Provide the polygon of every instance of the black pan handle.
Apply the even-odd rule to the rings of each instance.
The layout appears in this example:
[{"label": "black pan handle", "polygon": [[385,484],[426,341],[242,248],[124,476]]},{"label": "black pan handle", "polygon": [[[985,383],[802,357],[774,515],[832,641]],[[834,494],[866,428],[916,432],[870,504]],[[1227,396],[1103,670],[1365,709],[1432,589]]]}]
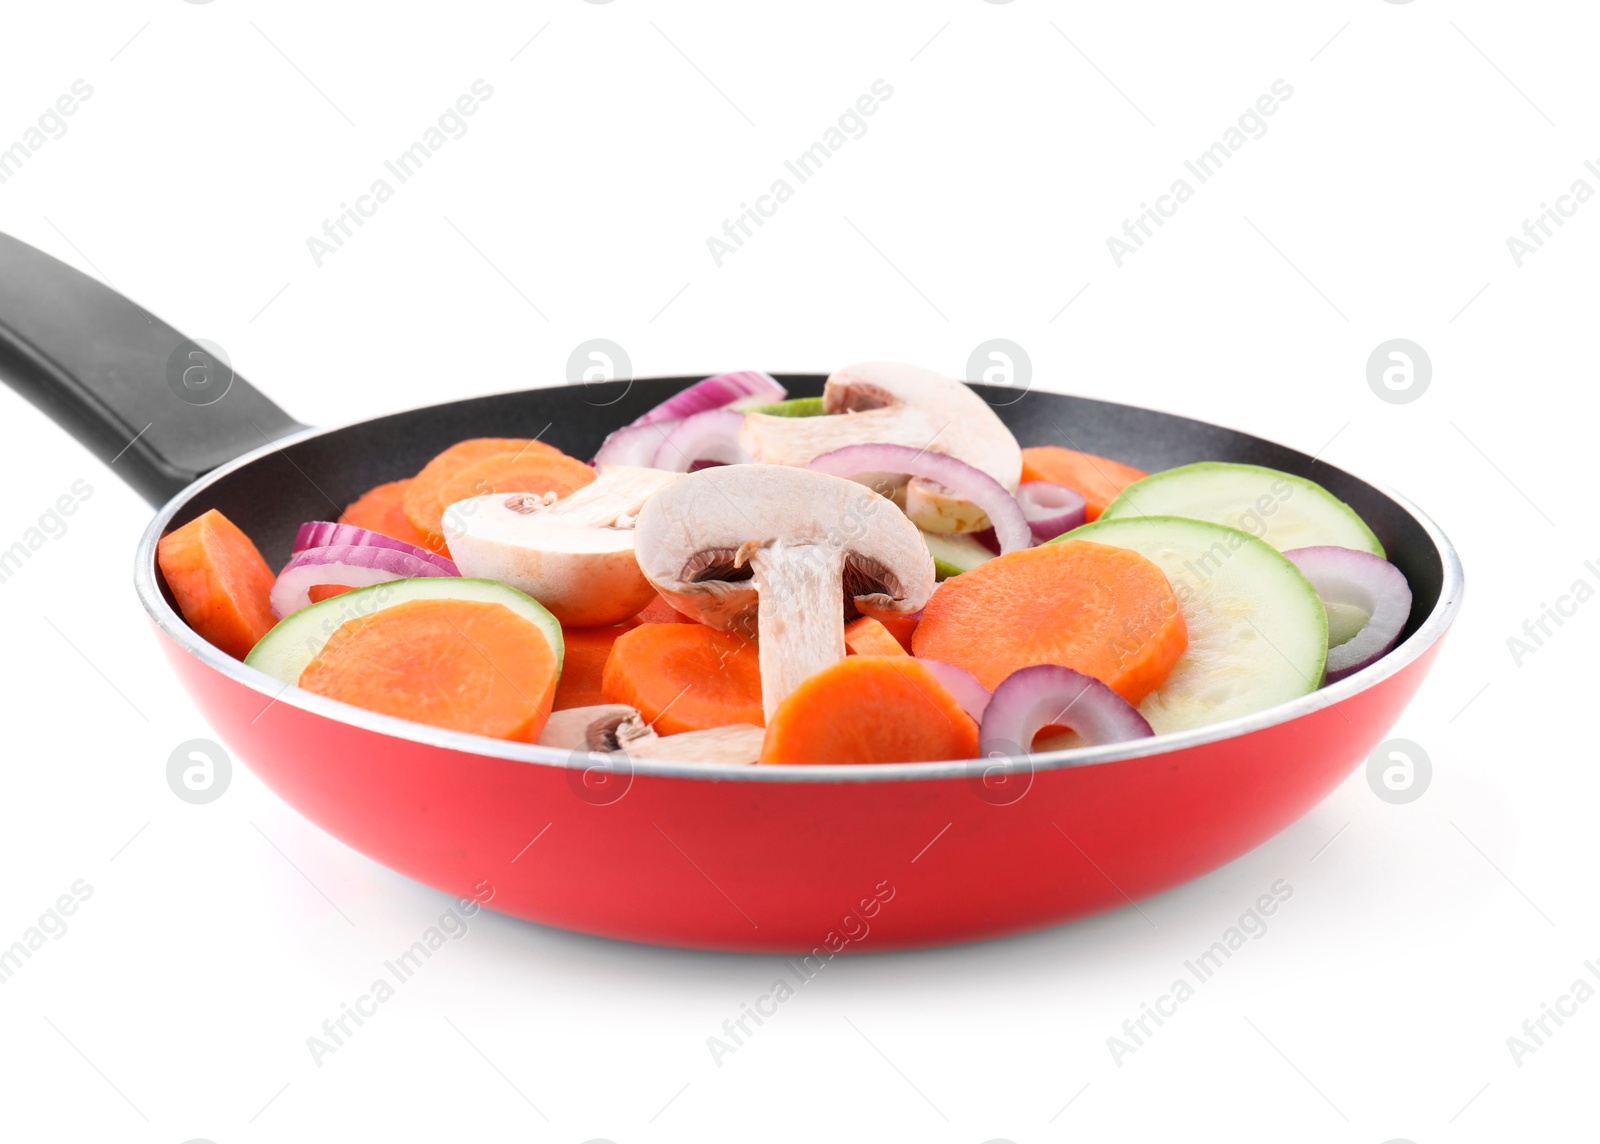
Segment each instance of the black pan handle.
[{"label": "black pan handle", "polygon": [[152,504],[159,505],[214,467],[303,427],[236,374],[214,345],[193,341],[101,283],[13,237],[0,233],[0,376],[98,456]]}]

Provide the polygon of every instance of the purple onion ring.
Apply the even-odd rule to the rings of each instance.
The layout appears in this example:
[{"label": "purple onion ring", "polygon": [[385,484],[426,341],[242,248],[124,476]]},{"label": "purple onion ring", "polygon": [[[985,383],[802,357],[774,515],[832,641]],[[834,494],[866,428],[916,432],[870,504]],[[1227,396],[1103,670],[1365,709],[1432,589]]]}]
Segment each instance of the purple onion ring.
[{"label": "purple onion ring", "polygon": [[1039,731],[1049,725],[1064,725],[1079,733],[1088,747],[1152,736],[1153,728],[1137,709],[1100,680],[1055,663],[1019,668],[997,686],[981,720],[979,749],[982,757],[1011,756],[1028,753]]},{"label": "purple onion ring", "polygon": [[1066,486],[1046,481],[1029,481],[1021,484],[1016,497],[1029,523],[1036,541],[1044,543],[1082,525],[1086,519],[1086,500],[1081,493]]},{"label": "purple onion ring", "polygon": [[1287,551],[1282,554],[1300,569],[1325,604],[1340,604],[1360,609],[1369,616],[1365,625],[1352,637],[1327,651],[1325,682],[1332,683],[1370,665],[1394,647],[1411,611],[1412,593],[1403,573],[1391,563],[1369,552],[1336,546],[1310,546]]},{"label": "purple onion ring", "polygon": [[954,457],[930,450],[895,444],[863,443],[844,447],[816,456],[807,468],[849,479],[860,473],[901,473],[930,480],[943,486],[954,496],[978,506],[988,516],[1003,553],[1031,547],[1034,541],[1032,529],[1017,499],[997,481],[986,473]]},{"label": "purple onion ring", "polygon": [[332,546],[375,547],[402,552],[437,565],[445,575],[460,575],[456,565],[446,557],[389,536],[353,525],[322,521],[305,522],[299,527],[291,549],[291,556],[313,549]]},{"label": "purple onion ring", "polygon": [[270,592],[269,600],[274,616],[281,618],[310,605],[310,589],[321,584],[360,588],[401,579],[455,575],[441,569],[438,564],[389,547],[373,545],[334,545],[309,549],[294,556],[280,573]]}]

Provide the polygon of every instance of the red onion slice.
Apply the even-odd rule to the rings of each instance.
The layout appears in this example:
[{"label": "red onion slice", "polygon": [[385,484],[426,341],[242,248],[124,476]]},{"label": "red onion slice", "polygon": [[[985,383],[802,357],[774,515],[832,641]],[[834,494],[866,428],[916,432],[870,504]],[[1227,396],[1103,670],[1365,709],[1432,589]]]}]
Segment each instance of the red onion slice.
[{"label": "red onion slice", "polygon": [[1011,756],[1027,753],[1040,729],[1052,725],[1068,726],[1080,735],[1088,747],[1152,736],[1154,731],[1138,710],[1100,680],[1063,666],[1044,664],[1017,669],[997,686],[983,716],[980,727],[980,752],[984,757]]},{"label": "red onion slice", "polygon": [[924,478],[943,486],[954,496],[977,505],[989,518],[1003,553],[1030,547],[1033,543],[1033,533],[1017,499],[987,473],[946,454],[894,444],[867,443],[847,446],[818,456],[807,466],[814,470],[848,478],[864,473],[892,473]]},{"label": "red onion slice", "polygon": [[460,575],[459,570],[453,562],[443,556],[386,535],[352,525],[323,521],[304,522],[298,530],[291,551],[292,556],[317,548],[332,546],[378,547],[402,552],[436,564],[445,575]]},{"label": "red onion slice", "polygon": [[603,464],[617,464],[638,467],[650,467],[656,452],[667,433],[680,424],[682,420],[674,419],[645,424],[636,423],[615,431],[608,435],[591,462],[596,466]]},{"label": "red onion slice", "polygon": [[977,722],[981,723],[991,697],[990,693],[973,674],[957,666],[933,660],[919,658],[917,662],[924,664],[963,709]]},{"label": "red onion slice", "polygon": [[402,579],[453,575],[434,563],[391,548],[372,545],[332,545],[306,550],[294,556],[279,575],[270,592],[269,600],[274,616],[281,618],[310,605],[309,590],[316,585],[332,585],[359,588]]},{"label": "red onion slice", "polygon": [[738,371],[703,379],[663,402],[625,427],[608,435],[593,460],[593,464],[610,463],[650,468],[664,437],[684,420],[697,414],[749,404],[764,404],[783,400],[787,395],[785,388],[769,375],[759,371]]},{"label": "red onion slice", "polygon": [[1412,594],[1403,572],[1389,562],[1371,553],[1337,546],[1309,546],[1284,552],[1310,582],[1325,604],[1340,604],[1360,609],[1370,618],[1353,637],[1327,651],[1325,682],[1332,683],[1371,664],[1393,648],[1411,612]]},{"label": "red onion slice", "polygon": [[760,371],[737,371],[709,377],[692,385],[665,401],[636,420],[633,425],[653,424],[664,420],[679,420],[706,411],[725,408],[738,403],[764,404],[784,400],[788,392],[772,376]]},{"label": "red onion slice", "polygon": [[1021,484],[1016,497],[1030,525],[1035,540],[1041,543],[1051,540],[1082,525],[1086,518],[1086,501],[1081,493],[1065,486],[1047,481],[1029,481]]},{"label": "red onion slice", "polygon": [[[739,446],[738,438],[745,416],[733,409],[719,408],[691,415],[676,423],[664,436],[651,461],[651,467],[676,472],[689,472],[696,462],[710,461],[725,464],[747,463],[754,459]],[[655,424],[650,429],[661,429],[663,424]]]}]

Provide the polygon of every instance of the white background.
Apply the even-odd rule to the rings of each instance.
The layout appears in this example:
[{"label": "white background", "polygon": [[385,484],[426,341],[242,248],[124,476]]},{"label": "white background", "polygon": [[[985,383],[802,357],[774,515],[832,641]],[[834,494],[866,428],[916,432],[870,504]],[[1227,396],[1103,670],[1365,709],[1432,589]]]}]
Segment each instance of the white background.
[{"label": "white background", "polygon": [[[1600,958],[1595,896],[1594,602],[1517,666],[1505,641],[1600,559],[1592,502],[1596,205],[1587,204],[1519,269],[1505,241],[1600,159],[1589,6],[1433,2],[1087,6],[1031,0],[908,4],[348,4],[128,1],[8,7],[0,28],[0,146],[10,145],[78,78],[94,95],[0,192],[0,228],[103,278],[189,333],[223,344],[241,371],[301,419],[323,425],[481,392],[559,383],[574,345],[601,336],[626,346],[638,376],[745,368],[824,371],[863,357],[900,357],[962,375],[972,347],[1000,336],[1027,348],[1039,386],[1183,412],[1280,440],[1406,492],[1435,516],[1464,552],[1468,603],[1428,683],[1394,729],[1432,757],[1433,783],[1409,806],[1379,800],[1359,771],[1303,821],[1227,868],[1133,909],[1017,940],[836,962],[718,1068],[705,1040],[776,976],[773,959],[631,948],[483,914],[339,1052],[314,1066],[305,1040],[429,925],[447,901],[359,856],[297,817],[241,768],[218,802],[191,807],[168,791],[164,762],[179,741],[211,735],[160,660],[127,574],[148,509],[105,467],[8,391],[0,392],[0,547],[12,542],[78,478],[94,488],[69,528],[0,588],[7,733],[0,817],[0,945],[13,941],[78,878],[94,895],[0,992],[0,1137],[22,1140],[232,1141],[469,1138],[540,1141],[1216,1139],[1326,1141],[1572,1139],[1592,1109],[1600,1001],[1587,1003],[1519,1067],[1505,1041]],[[1278,878],[1295,889],[1270,926],[1135,1054],[1115,1064],[1105,1042]],[[318,269],[305,241],[480,77],[495,94],[433,161]],[[881,77],[894,95],[826,167],[719,269],[704,241]],[[1280,77],[1294,97],[1139,253],[1117,268],[1105,242]],[[1390,405],[1367,387],[1368,353],[1393,336],[1425,346],[1435,375],[1420,401]]]}]

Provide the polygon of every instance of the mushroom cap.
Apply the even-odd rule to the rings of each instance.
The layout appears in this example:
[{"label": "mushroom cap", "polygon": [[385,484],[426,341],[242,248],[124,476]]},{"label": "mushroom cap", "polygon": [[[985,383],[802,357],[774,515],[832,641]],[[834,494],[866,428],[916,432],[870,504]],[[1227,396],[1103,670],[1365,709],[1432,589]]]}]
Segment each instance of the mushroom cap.
[{"label": "mushroom cap", "polygon": [[528,493],[492,494],[453,503],[444,512],[443,529],[455,562],[463,575],[499,580],[539,600],[563,625],[602,626],[626,620],[647,605],[654,594],[634,559],[634,520],[649,497],[679,478],[679,474],[635,467],[606,465],[594,482],[563,499],[549,501]]},{"label": "mushroom cap", "polygon": [[823,398],[824,411],[834,417],[785,417],[755,413],[747,413],[740,437],[741,446],[759,462],[803,466],[822,453],[856,443],[894,443],[946,453],[984,471],[1010,491],[1016,491],[1022,473],[1019,443],[986,401],[966,384],[922,367],[892,362],[866,362],[840,369],[827,378]]},{"label": "mushroom cap", "polygon": [[644,576],[679,610],[717,628],[753,631],[759,587],[749,565],[750,555],[760,549],[804,550],[793,557],[821,569],[835,562],[843,569],[844,610],[884,615],[914,612],[923,606],[934,588],[933,561],[919,531],[890,500],[854,481],[789,466],[753,464],[716,467],[688,475],[651,498],[640,513],[635,530],[635,553]]}]

